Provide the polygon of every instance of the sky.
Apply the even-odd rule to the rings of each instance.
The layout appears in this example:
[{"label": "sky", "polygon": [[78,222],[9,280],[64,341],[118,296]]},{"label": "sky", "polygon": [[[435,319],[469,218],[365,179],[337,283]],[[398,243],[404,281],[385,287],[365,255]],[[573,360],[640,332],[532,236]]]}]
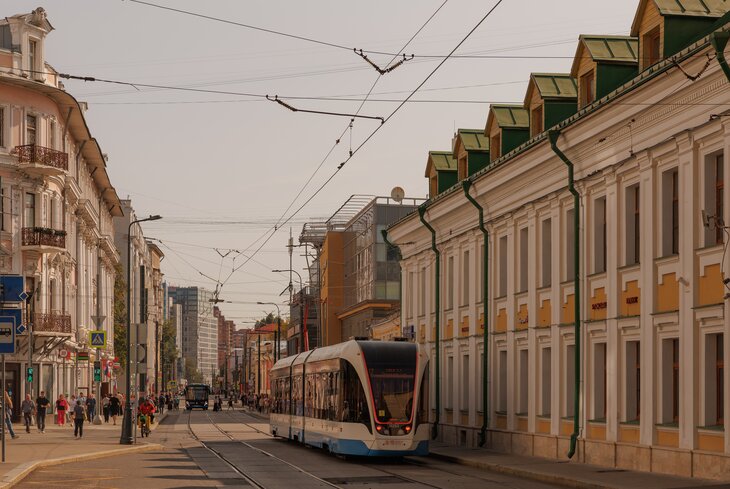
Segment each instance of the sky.
[{"label": "sky", "polygon": [[[404,188],[407,197],[426,198],[425,166],[428,150],[450,150],[455,128],[484,128],[489,103],[522,103],[530,72],[569,72],[580,34],[628,34],[639,0],[503,0],[454,54],[493,55],[489,58],[454,58],[446,60],[413,97],[335,174],[337,168],[382,122],[358,117],[349,129],[350,117],[293,112],[261,95],[317,98],[286,100],[294,108],[351,114],[357,112],[367,92],[373,91],[359,114],[385,118],[428,76],[498,0],[370,0],[366,1],[284,0],[148,0],[153,4],[192,12],[221,20],[192,16],[128,0],[2,0],[0,15],[24,14],[42,5],[55,29],[46,39],[45,60],[60,72],[130,83],[135,86],[96,82],[64,81],[67,91],[88,104],[87,121],[108,158],[109,177],[121,198],[131,198],[138,217],[159,213],[164,219],[144,224],[145,236],[155,239],[166,256],[162,265],[168,284],[220,288],[221,310],[241,328],[274,309],[254,302],[278,302],[285,317],[288,275],[270,271],[289,268],[287,245],[290,228],[296,244],[304,222],[327,219],[353,194],[388,196],[395,185]],[[352,49],[417,55],[382,77]],[[335,47],[235,25],[220,20],[273,30],[340,46]],[[292,267],[304,275],[305,259],[295,247]],[[371,60],[382,68],[393,59],[391,54],[370,54]],[[180,90],[144,87],[140,84],[188,89]],[[314,192],[331,177],[319,193]],[[422,28],[405,49],[401,49]]]}]

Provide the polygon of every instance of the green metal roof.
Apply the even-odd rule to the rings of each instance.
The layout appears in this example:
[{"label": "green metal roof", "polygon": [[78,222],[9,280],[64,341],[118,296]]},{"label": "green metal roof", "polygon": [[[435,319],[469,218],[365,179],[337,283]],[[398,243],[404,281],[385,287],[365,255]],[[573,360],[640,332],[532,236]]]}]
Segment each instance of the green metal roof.
[{"label": "green metal roof", "polygon": [[640,23],[648,1],[652,1],[662,16],[677,16],[719,18],[730,10],[730,2],[723,0],[641,0],[632,24],[631,35],[638,35]]},{"label": "green metal roof", "polygon": [[483,130],[477,129],[458,129],[457,133],[462,142],[462,144],[467,151],[481,151],[485,152],[489,151],[489,138],[485,135]]},{"label": "green metal roof", "polygon": [[494,116],[496,123],[502,128],[529,128],[529,112],[521,105],[491,105],[490,111]]},{"label": "green metal roof", "polygon": [[542,99],[559,98],[577,98],[577,84],[576,79],[567,74],[531,73],[531,81],[538,90]]},{"label": "green metal roof", "polygon": [[580,40],[593,60],[597,62],[638,63],[638,38],[627,36],[611,36],[589,35],[581,35]]},{"label": "green metal roof", "polygon": [[433,165],[436,171],[450,171],[457,172],[457,162],[452,152],[438,151],[430,151],[425,174],[426,178],[430,176],[431,165]]}]

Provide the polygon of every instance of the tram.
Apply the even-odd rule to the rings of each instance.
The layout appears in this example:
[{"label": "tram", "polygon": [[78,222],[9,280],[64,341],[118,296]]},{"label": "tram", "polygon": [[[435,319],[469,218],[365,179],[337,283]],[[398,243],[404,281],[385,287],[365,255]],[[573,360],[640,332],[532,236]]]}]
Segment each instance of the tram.
[{"label": "tram", "polygon": [[208,403],[211,390],[207,384],[187,384],[185,391],[185,406],[187,411],[197,407],[207,411],[208,407]]},{"label": "tram", "polygon": [[427,455],[429,449],[428,404],[428,358],[424,348],[416,343],[351,340],[336,345],[315,349],[282,359],[275,364],[271,371],[271,385],[272,399],[270,419],[270,434],[321,448],[340,455],[363,456],[390,456]]}]

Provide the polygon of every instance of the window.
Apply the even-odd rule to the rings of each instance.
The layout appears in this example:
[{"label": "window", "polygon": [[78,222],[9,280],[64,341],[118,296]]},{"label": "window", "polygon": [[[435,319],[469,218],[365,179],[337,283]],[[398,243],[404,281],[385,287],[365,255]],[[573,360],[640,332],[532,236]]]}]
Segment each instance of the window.
[{"label": "window", "polygon": [[724,426],[724,339],[723,334],[710,334],[705,336],[705,419],[704,424],[707,426]]},{"label": "window", "polygon": [[425,267],[421,268],[419,280],[420,281],[419,288],[418,314],[421,316],[425,315],[425,308],[426,286],[426,277],[427,275]]},{"label": "window", "polygon": [[606,198],[602,197],[594,200],[594,273],[601,273],[606,271],[607,240],[606,233]]},{"label": "window", "polygon": [[493,161],[497,160],[501,155],[501,135],[499,132],[491,137],[490,146],[490,160]]},{"label": "window", "polygon": [[626,421],[638,421],[640,417],[640,411],[641,401],[640,397],[641,387],[641,370],[640,365],[641,361],[640,348],[640,341],[630,341],[626,343],[626,377],[625,381],[626,385]]},{"label": "window", "polygon": [[593,411],[593,419],[600,420],[604,420],[606,416],[606,388],[607,384],[606,373],[606,343],[598,343],[594,345],[593,380],[593,398],[594,402]]},{"label": "window", "polygon": [[485,276],[484,269],[485,261],[484,263],[485,257],[485,248],[483,244],[479,248],[480,252],[479,269],[479,286],[478,284],[479,295],[477,298],[477,302],[483,302],[484,286],[484,280]]},{"label": "window", "polygon": [[519,351],[519,388],[518,409],[518,413],[525,414],[528,412],[528,404],[529,364],[528,349],[523,349]]},{"label": "window", "polygon": [[483,412],[484,408],[484,404],[483,400],[484,394],[484,388],[485,380],[484,373],[485,375],[484,366],[484,352],[480,352],[479,365],[478,390],[478,401],[477,403],[479,412]]},{"label": "window", "polygon": [[565,366],[565,378],[566,380],[564,388],[565,392],[565,400],[566,404],[565,409],[566,417],[571,418],[574,416],[574,402],[575,398],[574,394],[575,372],[574,366],[575,360],[575,349],[574,345],[569,345],[566,347]]},{"label": "window", "polygon": [[541,349],[541,370],[540,374],[541,384],[541,397],[540,416],[550,416],[551,412],[551,347]]},{"label": "window", "polygon": [[463,355],[462,358],[461,383],[461,398],[460,409],[463,411],[467,411],[469,408],[469,400],[471,388],[470,389],[469,368],[469,355]]},{"label": "window", "polygon": [[551,219],[542,220],[542,251],[541,264],[542,268],[541,287],[548,287],[551,285],[552,265],[552,251],[551,228],[552,226]]},{"label": "window", "polygon": [[520,258],[519,265],[520,269],[519,284],[519,291],[522,292],[527,291],[528,287],[528,228],[524,228],[520,229]]},{"label": "window", "polygon": [[504,236],[499,239],[499,296],[502,297],[507,296],[507,236]]},{"label": "window", "polygon": [[540,105],[533,108],[531,112],[531,136],[535,136],[543,132],[543,107],[544,106]]},{"label": "window", "polygon": [[679,356],[679,338],[662,340],[662,416],[660,421],[663,423],[677,423],[679,418],[679,377],[680,373]]},{"label": "window", "polygon": [[639,183],[626,188],[626,247],[626,265],[632,265],[640,263],[640,188]]},{"label": "window", "polygon": [[499,351],[499,359],[498,363],[499,367],[499,379],[498,402],[497,409],[499,412],[506,413],[507,409],[507,351]]},{"label": "window", "polygon": [[566,252],[566,279],[572,279],[575,274],[575,258],[574,235],[574,210],[572,209],[566,212],[565,216],[566,242],[565,240]]},{"label": "window", "polygon": [[37,117],[34,115],[26,115],[26,144],[36,144],[37,138],[36,140],[37,132]]},{"label": "window", "polygon": [[[412,318],[414,311],[414,299],[413,295],[414,287],[414,272],[408,272],[407,293],[406,299],[408,304],[407,311],[408,318]],[[323,311],[323,317],[327,317],[326,311]],[[323,303],[323,307],[327,304]]]},{"label": "window", "polygon": [[643,68],[646,68],[656,63],[661,59],[660,46],[660,27],[658,26],[643,36]]},{"label": "window", "polygon": [[581,103],[581,107],[584,107],[592,103],[595,99],[595,78],[594,71],[592,70],[587,73],[581,76],[580,79]]},{"label": "window", "polygon": [[56,123],[55,121],[51,121],[49,125],[49,131],[48,140],[49,148],[54,149],[56,149]]},{"label": "window", "polygon": [[446,297],[446,309],[453,309],[454,289],[454,255],[448,257],[447,280],[445,295]]},{"label": "window", "polygon": [[4,107],[0,107],[0,147],[5,147],[5,109]]},{"label": "window", "polygon": [[461,305],[464,306],[469,304],[470,286],[470,271],[471,267],[470,262],[470,253],[468,250],[463,252],[462,275],[462,290]]},{"label": "window", "polygon": [[724,201],[724,162],[723,153],[716,154],[706,157],[705,168],[705,201],[704,210],[707,227],[705,229],[705,246],[711,246],[724,243],[722,225],[724,225],[723,213]]},{"label": "window", "polygon": [[678,190],[678,170],[676,168],[666,171],[662,175],[662,248],[663,256],[667,256],[679,253],[679,210],[678,203],[679,199]]},{"label": "window", "polygon": [[24,226],[30,228],[35,227],[35,194],[31,193],[25,193],[24,204]]},{"label": "window", "polygon": [[444,382],[445,392],[444,401],[444,405],[445,409],[453,409],[453,388],[455,383],[454,370],[454,356],[448,356],[447,359],[445,376],[446,382]]},{"label": "window", "polygon": [[37,41],[33,40],[29,40],[29,70],[34,71],[38,71],[37,57],[38,53],[37,45]]}]

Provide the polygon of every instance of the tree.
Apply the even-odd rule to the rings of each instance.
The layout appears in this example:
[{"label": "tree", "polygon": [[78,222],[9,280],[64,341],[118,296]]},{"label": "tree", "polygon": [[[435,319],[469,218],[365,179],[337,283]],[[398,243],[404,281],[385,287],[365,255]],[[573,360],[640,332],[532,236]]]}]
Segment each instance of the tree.
[{"label": "tree", "polygon": [[172,379],[176,362],[179,357],[179,352],[176,346],[176,329],[172,320],[168,319],[162,324],[162,333],[161,346],[163,362],[163,375],[165,379]]},{"label": "tree", "polygon": [[116,264],[115,269],[114,296],[113,306],[114,332],[114,345],[115,355],[117,356],[122,367],[126,366],[127,356],[126,358],[127,350],[126,300],[127,286],[123,270],[121,264]]},{"label": "tree", "polygon": [[184,371],[186,380],[190,383],[200,383],[204,381],[203,374],[197,369],[197,363],[195,360],[186,358]]}]

